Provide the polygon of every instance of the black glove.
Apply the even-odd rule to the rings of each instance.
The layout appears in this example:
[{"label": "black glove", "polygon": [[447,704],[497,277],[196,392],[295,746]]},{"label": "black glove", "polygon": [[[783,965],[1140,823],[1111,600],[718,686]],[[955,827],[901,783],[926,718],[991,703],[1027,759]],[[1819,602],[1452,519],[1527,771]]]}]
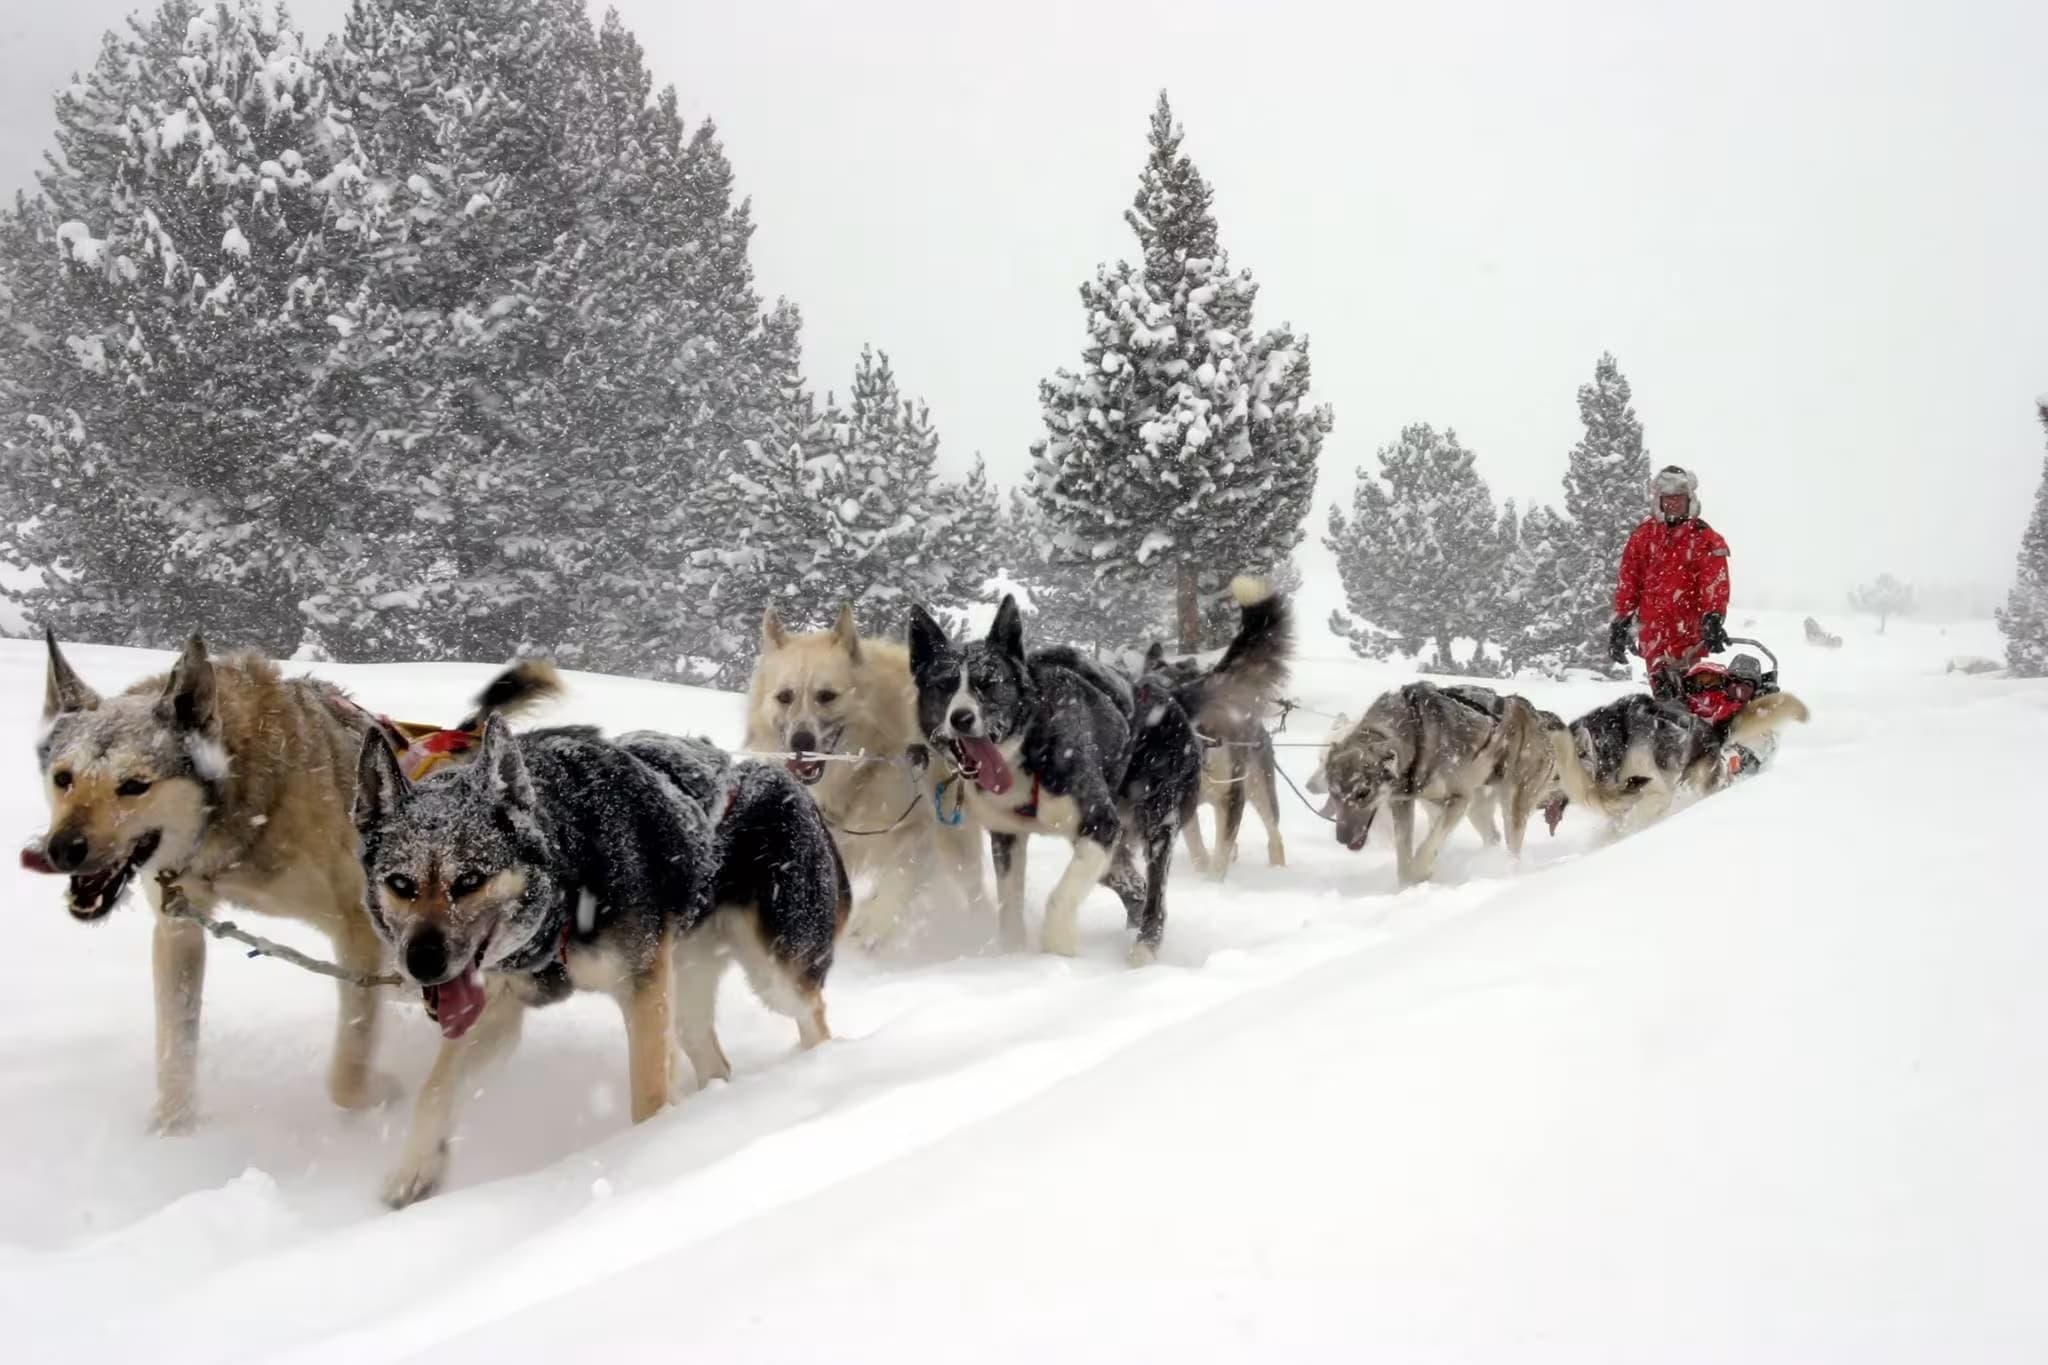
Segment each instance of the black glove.
[{"label": "black glove", "polygon": [[1632,616],[1624,615],[1615,617],[1609,628],[1609,651],[1613,662],[1620,664],[1626,662],[1630,628],[1633,620]]},{"label": "black glove", "polygon": [[1721,613],[1708,612],[1703,615],[1701,623],[1703,641],[1706,652],[1710,654],[1718,653],[1728,648],[1729,641]]}]

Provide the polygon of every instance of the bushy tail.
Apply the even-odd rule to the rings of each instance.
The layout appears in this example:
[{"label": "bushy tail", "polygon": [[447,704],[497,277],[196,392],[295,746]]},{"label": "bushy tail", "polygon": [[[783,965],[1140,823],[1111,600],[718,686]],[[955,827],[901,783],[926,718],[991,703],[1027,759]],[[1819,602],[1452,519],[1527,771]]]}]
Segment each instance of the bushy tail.
[{"label": "bushy tail", "polygon": [[1278,697],[1289,676],[1289,663],[1294,641],[1292,609],[1285,595],[1275,592],[1266,579],[1239,575],[1230,586],[1242,612],[1238,632],[1206,680],[1204,708],[1220,704],[1247,714],[1257,714]]},{"label": "bushy tail", "polygon": [[1810,710],[1797,696],[1784,692],[1774,692],[1755,697],[1734,719],[1729,730],[1729,741],[1739,743],[1753,743],[1764,738],[1788,721],[1804,723],[1810,720]]},{"label": "bushy tail", "polygon": [[531,710],[561,695],[564,689],[560,675],[551,661],[539,658],[515,660],[495,677],[477,697],[474,712],[457,728],[478,731],[491,715],[508,718]]}]

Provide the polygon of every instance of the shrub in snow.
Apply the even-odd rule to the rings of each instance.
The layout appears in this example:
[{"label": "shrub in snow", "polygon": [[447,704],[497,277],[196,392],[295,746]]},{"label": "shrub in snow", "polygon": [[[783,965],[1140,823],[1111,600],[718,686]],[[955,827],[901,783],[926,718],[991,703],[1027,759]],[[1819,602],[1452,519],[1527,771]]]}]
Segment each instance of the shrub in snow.
[{"label": "shrub in snow", "polygon": [[1913,588],[1888,573],[1882,573],[1874,580],[1855,589],[1849,594],[1848,602],[1852,610],[1878,617],[1880,635],[1884,632],[1890,616],[1910,613],[1913,603]]}]

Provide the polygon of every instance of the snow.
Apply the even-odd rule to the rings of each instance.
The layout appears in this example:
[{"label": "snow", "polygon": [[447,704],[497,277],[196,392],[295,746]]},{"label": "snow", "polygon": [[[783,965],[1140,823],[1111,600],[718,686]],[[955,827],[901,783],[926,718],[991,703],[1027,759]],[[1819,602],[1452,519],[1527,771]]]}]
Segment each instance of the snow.
[{"label": "snow", "polygon": [[246,261],[250,258],[250,243],[245,235],[237,225],[229,228],[222,238],[221,247],[223,252]]},{"label": "snow", "polygon": [[[12,1359],[384,1361],[405,1359],[1004,1360],[2039,1360],[2048,1348],[2048,1310],[2033,1273],[2048,1217],[2038,1155],[2048,1141],[2048,1000],[2038,988],[2048,937],[2031,868],[2036,755],[2048,750],[2048,685],[1943,673],[1956,652],[1997,653],[1990,626],[1852,625],[1839,652],[1806,647],[1796,613],[1749,613],[1815,714],[1763,776],[1609,848],[1576,812],[1516,870],[1461,829],[1433,886],[1397,894],[1384,845],[1348,855],[1284,792],[1288,867],[1267,868],[1255,818],[1222,887],[1177,871],[1161,965],[1123,968],[1121,908],[1100,890],[1085,903],[1080,958],[998,954],[979,927],[936,923],[879,956],[847,947],[826,988],[836,1041],[810,1055],[731,979],[719,1015],[735,1076],[634,1129],[623,1114],[624,1048],[615,1007],[591,996],[531,1016],[524,1041],[466,1110],[448,1191],[394,1215],[373,1194],[404,1133],[404,1109],[344,1116],[321,1092],[334,995],[323,981],[215,947],[208,970],[199,1130],[181,1139],[145,1136],[152,1064],[146,916],[132,906],[92,929],[68,921],[52,882],[16,871],[11,909],[18,960],[0,1043],[0,1297]],[[739,736],[738,696],[574,674],[569,701],[545,718]],[[1356,660],[1321,628],[1335,585],[1306,588],[1295,696],[1320,712],[1350,711],[1412,673]],[[374,711],[427,720],[458,716],[489,665],[321,666]],[[0,807],[24,835],[42,824],[28,753],[43,690],[39,646],[0,641],[1,739],[18,763]],[[438,1036],[413,1003],[387,1013],[381,1060],[415,1093]],[[102,691],[164,665],[165,656],[79,645],[72,661]],[[1572,715],[1617,693],[1608,683],[1526,684],[1538,703]],[[1029,865],[1033,914],[1065,861],[1044,844]],[[1302,782],[1317,750],[1286,747],[1282,765]],[[281,921],[244,917],[262,933],[320,946]],[[1306,716],[1280,742],[1319,740],[1328,722]]]}]

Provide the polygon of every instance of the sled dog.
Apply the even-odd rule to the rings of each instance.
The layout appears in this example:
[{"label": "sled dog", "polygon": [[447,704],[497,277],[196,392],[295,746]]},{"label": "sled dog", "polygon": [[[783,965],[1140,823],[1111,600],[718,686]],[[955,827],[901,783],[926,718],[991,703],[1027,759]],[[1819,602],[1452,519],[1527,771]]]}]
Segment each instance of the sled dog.
[{"label": "sled dog", "polygon": [[[1235,860],[1240,826],[1248,803],[1256,811],[1265,830],[1269,866],[1285,866],[1285,850],[1279,824],[1278,778],[1274,744],[1262,718],[1285,684],[1292,643],[1292,615],[1285,596],[1272,593],[1254,604],[1240,604],[1244,622],[1231,650],[1253,654],[1260,661],[1247,671],[1229,651],[1211,669],[1192,659],[1166,660],[1163,645],[1155,642],[1146,656],[1143,672],[1162,674],[1195,724],[1205,750],[1197,809],[1206,805],[1214,811],[1215,847],[1213,853],[1204,845],[1199,818],[1189,817],[1181,827],[1191,860],[1213,879],[1222,880]],[[1231,685],[1213,684],[1219,672]]]},{"label": "sled dog", "polygon": [[[637,731],[609,741],[587,726],[543,729],[516,735],[486,704],[474,757],[410,781],[381,734],[361,742],[354,814],[372,921],[440,1028],[444,1044],[417,1099],[401,1158],[383,1187],[386,1202],[398,1208],[434,1193],[444,1176],[457,1105],[474,1088],[476,1072],[516,1043],[524,1011],[585,988],[613,994],[625,1019],[632,1120],[645,1121],[669,1101],[673,1033],[701,1082],[731,1074],[712,1027],[716,987],[727,957],[737,958],[765,1004],[793,1018],[806,1048],[829,1037],[821,991],[850,899],[844,872],[814,805],[786,773],[754,763],[735,766],[711,742]],[[485,695],[510,701],[518,690],[494,685]]]},{"label": "sled dog", "polygon": [[[372,719],[328,682],[282,676],[269,661],[248,652],[213,658],[195,633],[169,671],[104,699],[80,678],[49,635],[43,732],[36,748],[51,821],[41,844],[24,851],[24,865],[69,877],[69,913],[83,922],[105,918],[138,878],[157,913],[153,933],[157,1097],[151,1125],[159,1131],[181,1131],[193,1122],[206,939],[199,924],[162,915],[158,873],[173,870],[192,910],[205,915],[223,902],[301,920],[329,935],[339,964],[365,975],[380,971],[381,949],[367,917],[349,813],[358,744]],[[375,990],[343,983],[327,1088],[332,1101],[345,1108],[368,1107],[396,1092],[391,1080],[370,1070],[379,1010]]]},{"label": "sled dog", "polygon": [[[1067,647],[1026,651],[1022,618],[1014,599],[1005,596],[986,639],[958,648],[923,609],[913,609],[910,640],[920,731],[956,765],[970,816],[989,831],[998,881],[998,905],[1007,938],[1022,938],[1026,837],[1039,833],[1068,839],[1073,858],[1049,896],[1041,937],[1046,951],[1072,956],[1078,949],[1077,907],[1098,880],[1116,891],[1136,932],[1129,959],[1137,966],[1155,959],[1165,923],[1165,889],[1175,836],[1200,797],[1201,751],[1187,704],[1199,713],[1208,690],[1248,689],[1273,668],[1285,634],[1240,626],[1241,642],[1195,692],[1178,689],[1165,673],[1146,673],[1136,683]],[[1254,579],[1238,585],[1237,596],[1251,620],[1269,620],[1270,589]],[[1146,861],[1142,874],[1134,863],[1138,848]]]},{"label": "sled dog", "polygon": [[[1447,836],[1481,799],[1488,803],[1511,759],[1508,734],[1496,714],[1501,699],[1483,689],[1448,689],[1418,680],[1377,698],[1355,726],[1332,746],[1325,760],[1324,781],[1336,807],[1336,838],[1354,851],[1363,848],[1374,820],[1384,808],[1392,818],[1398,877],[1403,886],[1428,880]],[[1414,845],[1414,807],[1419,801],[1431,807],[1431,824],[1419,848]],[[1489,814],[1475,821],[1484,836],[1492,831]]]},{"label": "sled dog", "polygon": [[[746,748],[818,756],[789,759],[786,768],[816,799],[850,874],[873,882],[854,910],[853,932],[869,944],[887,939],[921,888],[950,892],[982,923],[990,912],[978,832],[952,803],[941,811],[938,787],[951,772],[947,764],[916,765],[906,757],[923,746],[917,726],[909,653],[902,643],[859,636],[850,607],[842,607],[831,630],[808,633],[790,633],[772,607],[765,614],[759,659],[750,683]],[[865,762],[831,761],[859,755]]]},{"label": "sled dog", "polygon": [[1723,755],[1724,746],[1758,747],[1788,721],[1806,722],[1809,709],[1794,694],[1776,692],[1759,695],[1728,723],[1725,736],[1677,703],[1660,703],[1638,692],[1595,708],[1551,736],[1563,787],[1570,799],[1607,818],[1610,835],[1651,823],[1667,812],[1682,786],[1709,795],[1727,784],[1729,774]]},{"label": "sled dog", "polygon": [[1496,768],[1476,791],[1467,816],[1488,847],[1500,842],[1503,835],[1494,827],[1497,812],[1505,821],[1505,839],[1511,857],[1520,860],[1528,818],[1540,809],[1553,834],[1568,801],[1558,769],[1553,734],[1566,728],[1563,719],[1516,694],[1502,694],[1474,684],[1445,686],[1443,692],[1487,713],[1499,728],[1500,752]]}]

